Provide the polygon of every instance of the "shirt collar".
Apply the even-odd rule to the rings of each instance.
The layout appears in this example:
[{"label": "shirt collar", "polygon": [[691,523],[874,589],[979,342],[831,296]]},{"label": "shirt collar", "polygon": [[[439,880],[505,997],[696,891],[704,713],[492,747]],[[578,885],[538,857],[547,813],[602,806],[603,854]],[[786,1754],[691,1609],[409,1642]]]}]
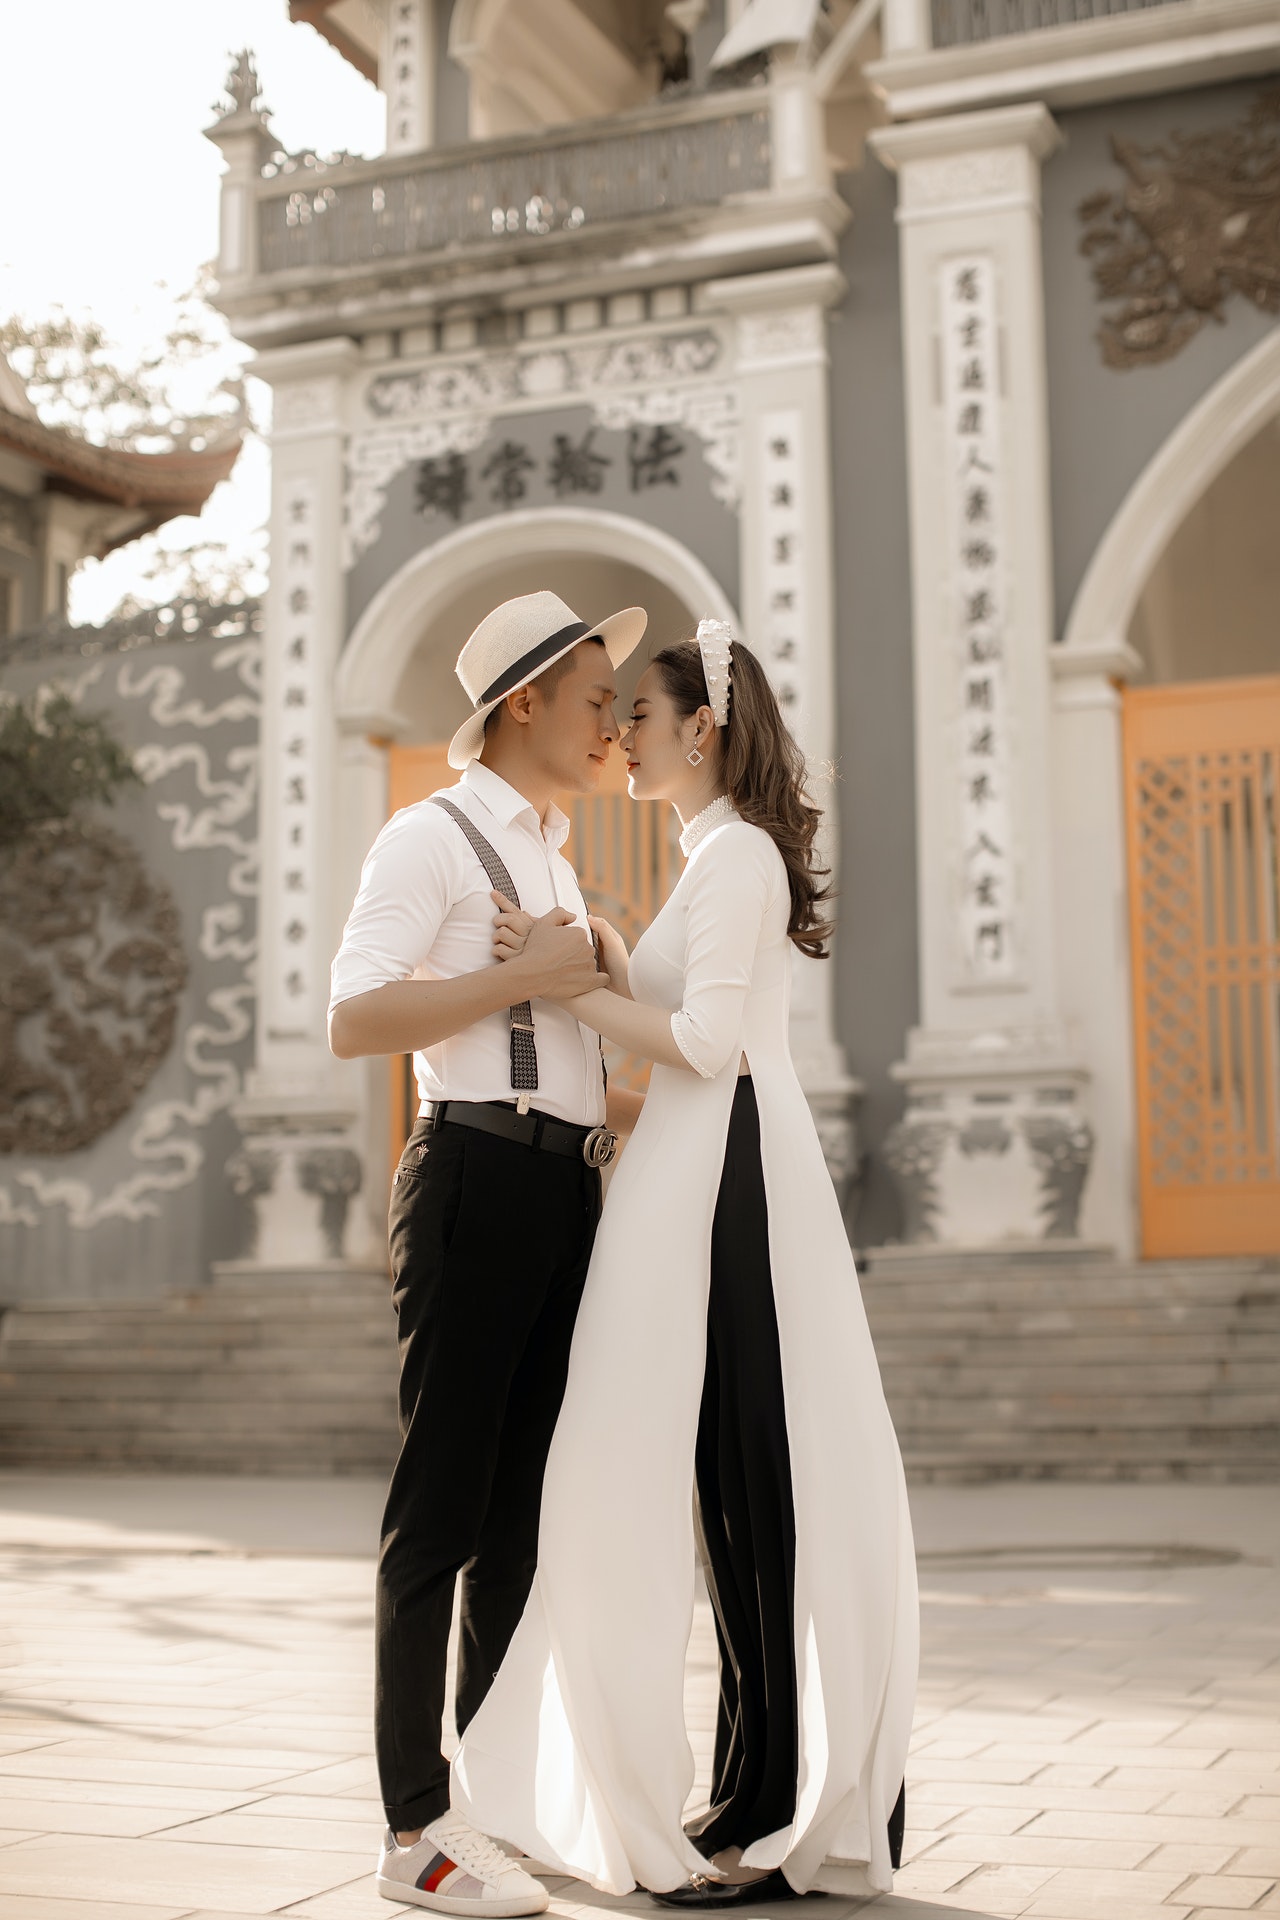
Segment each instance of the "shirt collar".
[{"label": "shirt collar", "polygon": [[553,848],[559,848],[568,836],[570,823],[566,815],[553,803],[548,808],[545,821],[540,820],[536,807],[500,776],[477,760],[471,760],[461,775],[461,784],[467,787],[502,826],[511,827],[520,816],[526,816],[533,827]]}]

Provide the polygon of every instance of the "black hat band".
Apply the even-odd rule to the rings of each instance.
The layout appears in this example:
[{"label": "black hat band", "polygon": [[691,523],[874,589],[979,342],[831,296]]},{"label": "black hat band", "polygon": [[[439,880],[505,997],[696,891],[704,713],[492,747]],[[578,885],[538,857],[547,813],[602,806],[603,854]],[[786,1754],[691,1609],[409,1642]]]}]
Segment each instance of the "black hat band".
[{"label": "black hat band", "polygon": [[541,642],[501,674],[474,703],[477,709],[496,701],[523,684],[542,666],[572,643],[591,632],[589,624],[578,619]]}]

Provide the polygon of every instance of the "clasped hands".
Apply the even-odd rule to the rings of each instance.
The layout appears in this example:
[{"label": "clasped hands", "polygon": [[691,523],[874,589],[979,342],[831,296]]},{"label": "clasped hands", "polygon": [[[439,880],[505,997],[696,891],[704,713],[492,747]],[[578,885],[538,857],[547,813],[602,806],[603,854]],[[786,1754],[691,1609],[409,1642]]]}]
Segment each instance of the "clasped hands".
[{"label": "clasped hands", "polygon": [[495,889],[490,895],[498,910],[494,922],[493,949],[496,959],[518,965],[529,980],[527,997],[566,1001],[604,987],[629,997],[627,986],[627,950],[620,934],[607,922],[590,915],[588,923],[598,945],[566,909],[557,908],[539,917],[531,916]]}]

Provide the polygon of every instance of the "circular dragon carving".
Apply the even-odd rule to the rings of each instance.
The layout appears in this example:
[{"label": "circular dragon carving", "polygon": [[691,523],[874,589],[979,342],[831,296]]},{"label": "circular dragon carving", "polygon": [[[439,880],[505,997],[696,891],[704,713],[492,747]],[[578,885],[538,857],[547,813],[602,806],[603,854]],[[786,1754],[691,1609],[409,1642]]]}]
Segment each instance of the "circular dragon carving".
[{"label": "circular dragon carving", "polygon": [[51,822],[0,851],[0,1153],[65,1154],[90,1145],[129,1111],[172,1045],[179,997],[187,976],[177,907],[168,889],[146,871],[135,848],[100,821],[69,819]]}]

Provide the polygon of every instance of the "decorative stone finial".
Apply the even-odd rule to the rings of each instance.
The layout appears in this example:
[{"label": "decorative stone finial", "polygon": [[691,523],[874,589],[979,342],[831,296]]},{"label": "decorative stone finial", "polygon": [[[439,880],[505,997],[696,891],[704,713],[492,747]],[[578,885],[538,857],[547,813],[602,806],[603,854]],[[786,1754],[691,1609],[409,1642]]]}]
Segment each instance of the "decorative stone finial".
[{"label": "decorative stone finial", "polygon": [[236,56],[226,82],[226,91],[232,102],[232,107],[218,109],[221,119],[243,114],[258,114],[265,117],[260,105],[261,88],[252,52],[246,48]]}]

